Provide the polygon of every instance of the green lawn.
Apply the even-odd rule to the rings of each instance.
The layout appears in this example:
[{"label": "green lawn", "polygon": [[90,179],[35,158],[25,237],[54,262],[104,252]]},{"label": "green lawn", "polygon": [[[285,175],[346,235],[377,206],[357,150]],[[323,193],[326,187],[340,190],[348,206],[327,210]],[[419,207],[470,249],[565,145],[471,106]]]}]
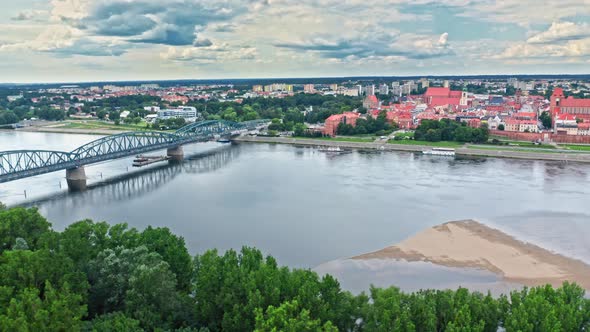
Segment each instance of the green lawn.
[{"label": "green lawn", "polygon": [[501,145],[489,144],[490,146],[503,147],[501,146],[509,147],[528,148],[539,149],[555,149],[555,146],[546,144],[537,145],[531,142],[523,141],[501,141],[504,143],[510,143],[507,145]]},{"label": "green lawn", "polygon": [[395,137],[400,138],[404,139],[403,138],[405,137],[410,138],[414,138],[414,132],[406,132],[404,133],[397,133],[396,132]]},{"label": "green lawn", "polygon": [[547,150],[542,150],[538,148],[531,148],[527,147],[517,148],[510,148],[507,146],[484,145],[483,145],[468,145],[470,146],[466,146],[470,149],[490,150],[505,151],[520,152],[549,153],[562,153],[565,151],[556,149],[551,150],[551,148]]},{"label": "green lawn", "polygon": [[457,148],[462,146],[465,144],[461,143],[452,141],[431,142],[427,141],[405,140],[389,140],[388,142],[389,144],[410,145],[418,145],[429,146],[440,147]]},{"label": "green lawn", "polygon": [[318,140],[335,141],[352,142],[356,142],[369,143],[374,141],[376,139],[373,137],[318,137],[314,138],[308,137],[295,137],[293,138],[302,139],[314,139]]},{"label": "green lawn", "polygon": [[118,125],[101,121],[91,120],[69,120],[58,128],[79,129],[95,129],[118,130],[146,130],[146,123],[142,122],[136,125],[134,124],[126,124],[122,123]]},{"label": "green lawn", "polygon": [[560,146],[566,148],[570,150],[581,151],[590,151],[590,145],[564,145],[560,144]]}]

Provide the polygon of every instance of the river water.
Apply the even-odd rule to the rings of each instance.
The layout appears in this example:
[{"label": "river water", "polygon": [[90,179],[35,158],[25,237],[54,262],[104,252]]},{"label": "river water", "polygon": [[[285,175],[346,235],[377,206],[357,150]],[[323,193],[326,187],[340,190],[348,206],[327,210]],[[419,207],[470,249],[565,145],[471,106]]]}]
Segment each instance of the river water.
[{"label": "river water", "polygon": [[[281,264],[297,267],[313,268],[321,265],[319,270],[340,274],[344,268],[334,271],[334,260],[377,250],[400,241],[431,226],[453,220],[474,219],[549,249],[590,262],[589,165],[553,162],[500,159],[454,159],[403,152],[371,152],[357,151],[337,155],[321,152],[316,149],[284,145],[252,144],[226,145],[215,143],[202,143],[184,147],[187,158],[182,164],[161,164],[139,169],[131,168],[131,157],[91,166],[86,169],[91,187],[87,192],[73,193],[67,191],[63,171],[8,183],[0,184],[0,201],[12,205],[37,206],[59,231],[75,221],[87,218],[114,223],[125,222],[140,229],[148,225],[168,227],[175,233],[183,236],[192,254],[211,248],[226,249],[254,246],[276,257]],[[98,137],[95,136],[17,132],[0,132],[0,150],[33,149],[71,150]],[[360,285],[352,279],[349,289]],[[407,270],[397,265],[396,270]]]}]

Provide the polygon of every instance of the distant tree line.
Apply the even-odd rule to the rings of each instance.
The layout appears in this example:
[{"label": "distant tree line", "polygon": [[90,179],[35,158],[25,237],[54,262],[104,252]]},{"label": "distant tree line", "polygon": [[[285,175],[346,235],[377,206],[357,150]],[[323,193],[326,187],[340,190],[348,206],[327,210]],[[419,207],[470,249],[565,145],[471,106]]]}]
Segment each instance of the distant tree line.
[{"label": "distant tree line", "polygon": [[309,270],[280,267],[275,259],[252,248],[244,248],[240,251],[229,250],[224,253],[213,250],[191,257],[182,238],[173,234],[166,228],[149,227],[141,231],[119,224],[114,225],[86,220],[72,224],[61,232],[53,230],[50,223],[35,209],[16,208],[0,211],[0,331],[316,331],[486,331],[587,331],[590,327],[590,301],[578,285],[566,283],[558,290],[548,286],[520,290],[498,298],[461,288],[455,291],[424,290],[413,293],[405,293],[394,287],[384,289],[372,287],[368,294],[353,295],[342,290],[337,280],[328,275],[321,277]]},{"label": "distant tree line", "polygon": [[422,120],[420,124],[415,131],[414,140],[435,142],[442,141],[450,141],[480,143],[488,142],[489,136],[489,131],[486,125],[483,125],[479,128],[474,128],[470,127],[464,122],[455,121],[450,119],[441,119],[440,121],[434,120]]}]

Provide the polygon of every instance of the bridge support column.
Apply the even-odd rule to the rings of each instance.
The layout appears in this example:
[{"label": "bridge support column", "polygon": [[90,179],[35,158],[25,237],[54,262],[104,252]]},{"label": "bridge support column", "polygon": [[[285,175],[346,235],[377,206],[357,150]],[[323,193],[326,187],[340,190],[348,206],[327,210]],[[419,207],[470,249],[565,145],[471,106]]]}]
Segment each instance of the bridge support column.
[{"label": "bridge support column", "polygon": [[66,172],[66,178],[69,189],[73,191],[84,191],[87,187],[87,178],[85,172],[85,168],[82,166],[77,168],[67,169]]},{"label": "bridge support column", "polygon": [[178,146],[176,147],[167,149],[167,156],[170,157],[170,160],[177,161],[182,161],[184,157],[184,153],[183,148],[182,146]]}]

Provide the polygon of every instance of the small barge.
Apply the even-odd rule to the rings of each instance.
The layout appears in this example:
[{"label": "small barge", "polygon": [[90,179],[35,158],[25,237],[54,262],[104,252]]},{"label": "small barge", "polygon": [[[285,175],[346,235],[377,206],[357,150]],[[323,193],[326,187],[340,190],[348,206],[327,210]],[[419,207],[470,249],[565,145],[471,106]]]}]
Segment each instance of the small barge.
[{"label": "small barge", "polygon": [[133,167],[141,167],[149,165],[157,162],[164,161],[168,160],[171,157],[165,156],[148,156],[138,155],[133,161]]}]

